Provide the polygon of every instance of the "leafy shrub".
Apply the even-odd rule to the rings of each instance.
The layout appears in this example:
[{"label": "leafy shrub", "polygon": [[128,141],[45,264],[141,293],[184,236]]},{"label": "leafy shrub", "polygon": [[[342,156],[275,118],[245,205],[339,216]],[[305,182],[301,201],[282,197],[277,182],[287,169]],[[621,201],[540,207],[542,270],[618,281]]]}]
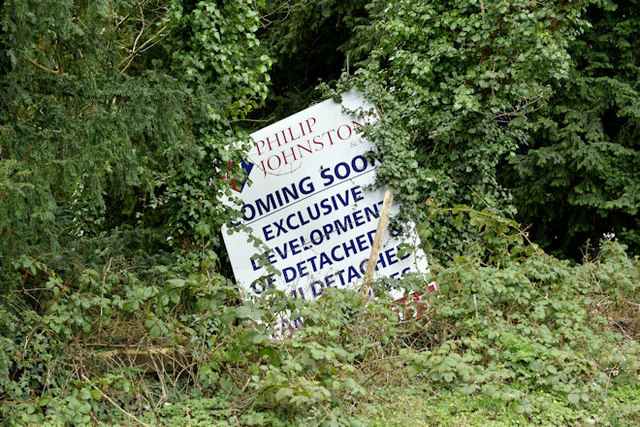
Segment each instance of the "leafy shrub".
[{"label": "leafy shrub", "polygon": [[[5,310],[0,366],[2,374],[3,416],[12,423],[71,422],[79,425],[103,422],[115,416],[123,422],[154,422],[188,416],[202,424],[210,416],[232,423],[249,424],[332,423],[365,422],[364,405],[372,399],[371,389],[383,384],[399,386],[419,379],[420,383],[469,396],[481,395],[523,414],[532,422],[546,415],[541,392],[569,406],[586,407],[607,397],[607,391],[638,384],[640,368],[637,311],[640,261],[627,257],[623,246],[615,242],[604,242],[597,257],[576,266],[548,255],[528,241],[516,223],[493,214],[461,206],[440,210],[440,214],[460,216],[459,225],[479,227],[481,240],[447,267],[432,262],[432,276],[440,290],[421,299],[429,310],[417,319],[399,312],[384,294],[386,283],[373,284],[379,297],[366,301],[357,292],[332,289],[315,302],[291,299],[274,290],[258,301],[243,300],[234,284],[215,271],[215,253],[209,252],[179,258],[171,268],[158,266],[143,270],[113,262],[101,270],[86,269],[71,283],[65,283],[47,265],[25,258],[15,266],[16,271],[30,271],[21,278],[27,282],[38,276],[43,283],[37,306],[30,306],[15,296]],[[302,318],[304,325],[291,335],[285,330],[274,336],[272,328],[284,318],[292,322]],[[428,282],[411,276],[400,284],[411,292],[425,292]],[[26,287],[21,293],[32,295]]]}]

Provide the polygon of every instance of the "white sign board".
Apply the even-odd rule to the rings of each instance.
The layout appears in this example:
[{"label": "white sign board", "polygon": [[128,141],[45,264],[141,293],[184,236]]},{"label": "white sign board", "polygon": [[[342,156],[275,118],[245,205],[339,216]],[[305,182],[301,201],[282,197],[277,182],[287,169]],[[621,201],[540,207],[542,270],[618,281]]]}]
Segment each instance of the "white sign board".
[{"label": "white sign board", "polygon": [[[369,107],[357,93],[343,94],[342,105],[329,99],[260,130],[252,134],[253,146],[243,164],[252,184],[236,184],[237,195],[241,200],[242,223],[252,228],[253,235],[261,239],[269,249],[262,254],[250,244],[247,233],[223,228],[225,242],[237,281],[253,294],[261,294],[267,285],[272,285],[298,298],[313,299],[321,295],[325,287],[360,288],[376,231],[385,189],[364,190],[375,181],[375,164],[365,154],[374,148],[373,144],[360,136],[365,121],[343,112],[343,106],[352,111],[362,106]],[[399,278],[410,272],[427,272],[427,261],[415,234],[409,237],[395,238],[387,235],[379,255],[375,277]],[[264,266],[268,262],[283,274],[269,276]],[[391,296],[402,297],[401,290],[390,288]],[[399,212],[399,205],[393,205],[391,212],[392,217]]]}]

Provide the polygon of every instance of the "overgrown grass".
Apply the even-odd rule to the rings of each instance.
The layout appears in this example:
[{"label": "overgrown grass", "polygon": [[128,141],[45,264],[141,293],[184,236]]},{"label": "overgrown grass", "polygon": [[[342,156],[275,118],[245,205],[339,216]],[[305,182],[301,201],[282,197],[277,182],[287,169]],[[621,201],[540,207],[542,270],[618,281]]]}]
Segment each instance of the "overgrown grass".
[{"label": "overgrown grass", "polygon": [[503,400],[488,398],[484,396],[469,396],[453,391],[434,388],[427,385],[414,383],[401,387],[383,387],[374,393],[374,401],[363,408],[363,414],[372,426],[481,426],[530,425],[609,425],[616,426],[637,425],[640,421],[640,389],[636,386],[617,386],[610,390],[596,402],[578,407],[558,399],[552,394],[542,391],[527,392],[528,398],[534,405],[534,414],[523,414],[518,404],[504,404]]}]

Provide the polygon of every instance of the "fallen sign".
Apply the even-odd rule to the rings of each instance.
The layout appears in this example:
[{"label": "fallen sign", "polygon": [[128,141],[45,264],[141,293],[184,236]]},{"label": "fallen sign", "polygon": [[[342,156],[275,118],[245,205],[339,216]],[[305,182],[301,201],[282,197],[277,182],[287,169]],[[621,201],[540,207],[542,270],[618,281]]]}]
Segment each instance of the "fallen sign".
[{"label": "fallen sign", "polygon": [[[342,104],[327,100],[297,113],[252,134],[253,146],[242,163],[251,184],[235,183],[234,189],[242,204],[232,204],[242,215],[240,223],[251,227],[253,235],[263,242],[267,249],[262,251],[252,246],[248,234],[236,225],[223,228],[223,234],[236,280],[252,294],[259,295],[272,285],[298,298],[313,299],[321,295],[324,288],[331,287],[357,289],[362,283],[374,241],[385,193],[384,189],[368,189],[374,184],[376,162],[366,154],[374,149],[374,144],[362,137],[361,128],[376,115],[370,114],[365,121],[344,111],[373,110],[360,95],[352,92],[342,96]],[[375,277],[398,279],[411,272],[426,273],[428,268],[426,257],[419,245],[419,239],[409,223],[410,232],[396,236],[386,234],[377,259]],[[400,289],[390,287],[389,292],[395,299],[404,296]],[[273,275],[264,267],[269,264],[282,273]],[[395,204],[391,206],[391,217],[399,213],[400,206]]]}]

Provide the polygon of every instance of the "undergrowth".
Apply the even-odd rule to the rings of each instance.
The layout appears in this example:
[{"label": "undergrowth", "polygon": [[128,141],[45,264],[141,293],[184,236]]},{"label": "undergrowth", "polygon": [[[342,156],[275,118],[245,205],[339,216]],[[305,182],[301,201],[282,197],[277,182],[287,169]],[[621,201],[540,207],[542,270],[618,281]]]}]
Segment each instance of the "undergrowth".
[{"label": "undergrowth", "polygon": [[[377,298],[365,300],[355,291],[330,289],[314,303],[291,299],[275,291],[258,301],[245,300],[234,283],[217,272],[218,261],[213,251],[184,255],[169,266],[140,267],[128,259],[112,258],[100,269],[85,268],[66,278],[33,258],[23,258],[3,277],[21,282],[21,288],[2,296],[0,307],[0,414],[7,425],[310,425],[405,425],[423,416],[421,423],[434,425],[575,424],[625,425],[640,422],[638,382],[640,373],[639,312],[640,260],[628,258],[623,245],[608,241],[577,266],[550,256],[531,244],[516,223],[490,213],[459,207],[438,211],[438,215],[452,215],[479,230],[480,238],[465,255],[444,266],[432,261],[430,278],[408,277],[401,283],[408,293],[424,294],[416,304],[428,307],[416,317],[416,305],[401,306],[384,295],[384,285],[376,284]],[[273,336],[273,326],[285,317],[289,320],[304,319],[304,325],[291,335],[285,331]],[[430,294],[425,290],[432,280],[440,289]],[[607,410],[613,406],[625,407],[623,412]]]}]

